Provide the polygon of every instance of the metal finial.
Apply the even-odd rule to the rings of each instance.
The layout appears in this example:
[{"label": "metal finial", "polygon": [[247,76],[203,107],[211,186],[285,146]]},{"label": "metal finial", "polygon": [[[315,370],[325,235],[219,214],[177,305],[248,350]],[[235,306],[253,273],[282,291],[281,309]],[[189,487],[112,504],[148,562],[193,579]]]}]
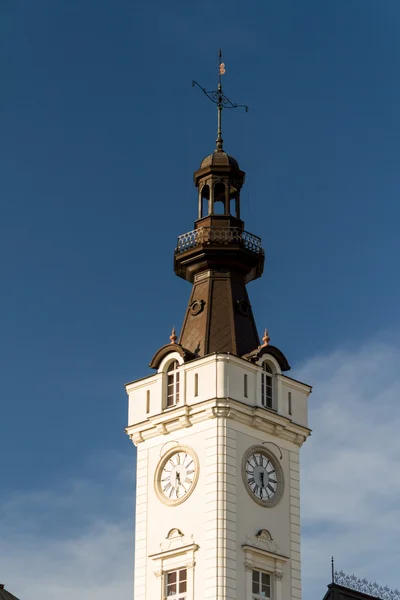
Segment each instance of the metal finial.
[{"label": "metal finial", "polygon": [[262,347],[264,347],[268,346],[270,339],[269,334],[268,336],[268,331],[266,328],[264,331],[264,335],[262,339],[263,342]]},{"label": "metal finial", "polygon": [[218,85],[216,91],[208,91],[204,88],[196,81],[192,80],[192,86],[197,85],[211,101],[217,104],[217,129],[216,152],[222,152],[223,148],[222,129],[222,108],[237,108],[241,107],[248,111],[248,106],[244,105],[239,105],[230,101],[223,93],[221,77],[225,72],[225,63],[222,62],[222,53],[219,49],[218,59],[219,57],[218,72]]},{"label": "metal finial", "polygon": [[332,583],[336,582],[335,581],[335,577],[334,566],[334,558],[332,555],[331,560],[331,567]]},{"label": "metal finial", "polygon": [[175,343],[177,339],[176,332],[175,333],[175,329],[173,326],[172,331],[172,332],[170,336],[170,342],[171,344],[175,344]]}]

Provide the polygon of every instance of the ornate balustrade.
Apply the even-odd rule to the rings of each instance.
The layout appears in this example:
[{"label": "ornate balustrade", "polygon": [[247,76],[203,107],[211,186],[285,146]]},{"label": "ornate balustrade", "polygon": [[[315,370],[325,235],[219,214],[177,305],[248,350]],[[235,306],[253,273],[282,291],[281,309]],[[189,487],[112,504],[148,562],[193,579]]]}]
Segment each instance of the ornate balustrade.
[{"label": "ornate balustrade", "polygon": [[349,575],[342,571],[334,571],[334,583],[342,586],[374,597],[380,600],[400,600],[400,590],[392,590],[386,586],[385,587],[381,586],[375,582],[371,583],[364,579],[357,578],[355,575]]},{"label": "ornate balustrade", "polygon": [[200,245],[228,245],[237,243],[246,249],[258,254],[264,255],[264,251],[261,245],[261,238],[238,228],[226,228],[204,227],[185,233],[178,237],[176,253],[181,253]]}]

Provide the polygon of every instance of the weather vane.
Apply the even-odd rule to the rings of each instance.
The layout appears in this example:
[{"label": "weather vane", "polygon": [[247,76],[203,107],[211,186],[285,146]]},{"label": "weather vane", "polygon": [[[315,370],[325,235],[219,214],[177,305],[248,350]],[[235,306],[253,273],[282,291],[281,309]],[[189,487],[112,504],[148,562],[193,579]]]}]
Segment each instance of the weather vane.
[{"label": "weather vane", "polygon": [[216,147],[217,151],[222,151],[223,147],[222,130],[222,108],[244,108],[247,113],[248,111],[248,106],[244,105],[239,105],[231,102],[223,92],[221,78],[225,73],[225,63],[222,62],[222,53],[219,49],[219,65],[218,86],[216,91],[208,91],[197,82],[193,80],[192,83],[193,88],[196,84],[213,103],[217,104],[218,116],[217,134]]}]

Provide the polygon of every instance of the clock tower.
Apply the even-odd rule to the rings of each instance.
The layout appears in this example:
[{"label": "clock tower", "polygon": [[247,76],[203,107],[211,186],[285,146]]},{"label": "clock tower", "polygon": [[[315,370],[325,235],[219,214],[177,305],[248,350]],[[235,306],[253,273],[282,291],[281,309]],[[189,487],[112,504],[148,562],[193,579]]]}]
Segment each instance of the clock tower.
[{"label": "clock tower", "polygon": [[150,363],[155,374],[125,385],[130,402],[127,432],[137,449],[134,600],[297,600],[301,599],[299,449],[310,433],[307,422],[307,399],[312,388],[286,375],[290,368],[283,352],[272,344],[266,330],[260,343],[246,287],[248,283],[263,275],[264,253],[260,238],[246,231],[240,212],[240,196],[245,176],[237,161],[222,150],[221,115],[223,106],[228,106],[219,80],[218,90],[209,94],[218,104],[218,133],[216,150],[204,159],[193,175],[197,191],[197,218],[192,231],[179,236],[174,253],[174,272],[189,282],[192,288],[179,339],[173,330],[169,343],[157,350]]}]

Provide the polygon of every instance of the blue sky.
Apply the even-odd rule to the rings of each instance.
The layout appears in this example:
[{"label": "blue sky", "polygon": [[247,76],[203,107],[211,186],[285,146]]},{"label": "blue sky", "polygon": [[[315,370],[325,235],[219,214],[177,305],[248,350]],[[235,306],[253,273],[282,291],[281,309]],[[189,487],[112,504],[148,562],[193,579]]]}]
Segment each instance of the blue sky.
[{"label": "blue sky", "polygon": [[[359,458],[346,466],[351,487],[372,444],[383,465],[396,464],[398,450],[387,443],[389,428],[398,423],[399,292],[400,82],[400,6],[396,0],[337,0],[333,2],[286,0],[243,3],[133,2],[126,0],[0,0],[0,245],[2,272],[0,463],[2,478],[0,501],[0,533],[6,549],[0,554],[0,580],[22,598],[60,598],[79,584],[83,598],[108,598],[107,584],[123,598],[131,597],[134,448],[123,433],[127,414],[123,383],[148,374],[148,363],[155,350],[168,341],[172,325],[179,329],[191,287],[172,273],[172,256],[177,235],[191,229],[196,215],[196,196],[191,177],[203,157],[214,149],[216,117],[213,105],[191,85],[192,78],[211,89],[215,84],[218,47],[222,47],[226,64],[225,91],[232,100],[250,105],[250,112],[228,111],[224,120],[225,149],[236,157],[247,176],[243,197],[243,214],[248,230],[262,237],[267,256],[264,277],[248,287],[260,333],[267,325],[273,343],[283,349],[294,369],[314,386],[310,418],[314,433],[303,452],[303,494],[306,499],[342,498],[340,466],[341,455]],[[366,546],[354,507],[318,514],[303,501],[303,564],[305,593],[312,600],[322,597],[329,578],[329,554],[341,554],[340,566],[396,587],[389,565],[363,554]],[[385,515],[396,502],[400,486],[391,475],[386,498],[363,487],[364,529],[385,501]],[[371,533],[377,555],[387,548],[392,529],[384,522]],[[337,460],[337,487],[325,485],[322,476],[331,460]],[[340,437],[331,409],[348,435]],[[88,565],[75,553],[78,547],[92,560]],[[347,383],[333,395],[337,377]],[[342,531],[354,534],[342,547]],[[379,416],[373,400],[379,397]]]}]

